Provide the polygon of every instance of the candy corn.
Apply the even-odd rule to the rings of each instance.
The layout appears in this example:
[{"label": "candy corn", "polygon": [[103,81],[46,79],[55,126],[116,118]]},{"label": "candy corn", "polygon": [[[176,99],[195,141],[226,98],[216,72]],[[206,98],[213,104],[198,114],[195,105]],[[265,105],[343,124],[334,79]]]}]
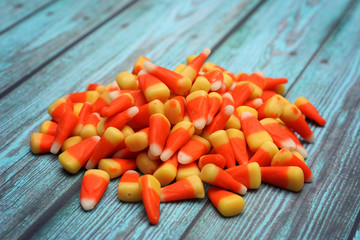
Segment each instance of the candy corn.
[{"label": "candy corn", "polygon": [[53,135],[54,136],[56,132],[57,126],[58,124],[56,122],[50,121],[44,121],[41,126],[40,129],[40,133],[51,135]]},{"label": "candy corn", "polygon": [[41,133],[34,133],[31,135],[30,142],[31,151],[35,154],[49,153],[52,145],[55,139],[56,138],[52,135]]},{"label": "candy corn", "polygon": [[144,56],[140,56],[137,60],[135,64],[134,65],[132,72],[132,73],[136,75],[143,69],[144,69],[143,66],[144,62],[150,61],[149,59]]},{"label": "candy corn", "polygon": [[261,167],[261,177],[263,182],[271,184],[279,187],[285,189],[296,192],[299,192],[302,188],[304,184],[304,174],[300,167],[292,166],[283,166],[275,167],[271,166],[273,167]]},{"label": "candy corn", "polygon": [[164,104],[164,113],[166,117],[173,126],[183,120],[185,112],[185,101],[184,97],[180,96],[178,96],[171,99]]},{"label": "candy corn", "polygon": [[243,211],[245,204],[245,202],[242,197],[238,195],[216,187],[210,187],[208,191],[208,195],[211,201],[217,210],[225,217],[230,217],[235,216],[239,214]]},{"label": "candy corn", "polygon": [[137,78],[137,76],[129,72],[120,72],[116,77],[116,82],[120,88],[120,89],[127,90],[134,90],[138,89]]},{"label": "candy corn", "polygon": [[315,107],[304,97],[299,97],[295,102],[295,104],[306,117],[313,120],[319,124],[320,126],[324,126],[326,122],[326,120],[322,118]]},{"label": "candy corn", "polygon": [[80,193],[80,202],[83,209],[87,211],[93,209],[97,204],[106,190],[109,183],[110,179],[109,175],[104,171],[96,169],[92,169],[85,172],[82,181]]},{"label": "candy corn", "polygon": [[170,95],[170,91],[168,87],[162,82],[157,78],[146,71],[145,70],[141,70],[138,75],[140,89],[141,89],[147,100],[149,102],[153,100],[158,99],[163,102],[168,99]]},{"label": "candy corn", "polygon": [[199,176],[197,175],[193,175],[188,177],[174,183],[161,188],[161,202],[167,202],[183,200],[198,198],[200,198],[201,199],[205,197],[205,193],[203,184]]},{"label": "candy corn", "polygon": [[296,149],[296,145],[295,143],[292,139],[281,126],[275,119],[271,118],[266,118],[260,121],[262,125],[270,135],[272,138],[275,144],[280,148],[286,148],[292,150]]},{"label": "candy corn", "polygon": [[179,163],[176,176],[176,181],[179,181],[190,176],[195,175],[200,176],[200,171],[196,163],[194,162],[187,164],[181,164]]},{"label": "candy corn", "polygon": [[257,162],[261,167],[265,166],[269,166],[271,165],[271,161],[272,159],[278,151],[279,151],[277,147],[273,142],[267,141],[260,146],[255,153],[251,158],[249,161],[250,162]]},{"label": "candy corn", "polygon": [[107,159],[102,159],[99,161],[98,168],[108,173],[111,179],[118,177],[125,173],[127,171],[136,169],[136,162],[135,160],[123,159],[109,158]]},{"label": "candy corn", "polygon": [[161,189],[159,181],[154,177],[151,175],[143,175],[139,180],[140,189],[142,200],[144,204],[147,215],[149,220],[151,224],[155,224],[159,221],[160,215],[160,201]]},{"label": "candy corn", "polygon": [[84,139],[94,136],[98,135],[97,129],[97,125],[99,122],[101,118],[99,114],[97,113],[91,113],[88,118],[85,122],[80,132],[80,136]]},{"label": "candy corn", "polygon": [[210,154],[200,157],[198,164],[200,170],[207,164],[211,163],[217,166],[222,169],[224,169],[226,162],[226,161],[223,155],[219,154]]},{"label": "candy corn", "polygon": [[165,186],[172,182],[175,178],[177,173],[178,162],[177,155],[175,154],[168,160],[160,165],[153,174],[154,177],[160,182],[161,186]]},{"label": "candy corn", "polygon": [[205,126],[207,121],[208,111],[208,95],[205,91],[199,90],[189,94],[186,98],[186,108],[190,118],[193,123],[195,128],[198,129],[203,129]]},{"label": "candy corn", "polygon": [[195,135],[185,144],[185,145],[180,148],[178,155],[178,159],[179,163],[183,164],[187,164],[195,161],[205,154],[208,153],[211,147],[209,141],[199,136]]},{"label": "candy corn", "polygon": [[133,106],[134,104],[134,100],[132,96],[128,93],[123,93],[111,102],[109,106],[105,106],[102,110],[102,116],[107,117],[109,117],[117,113],[119,113]]},{"label": "candy corn", "polygon": [[136,160],[136,164],[138,169],[144,174],[153,174],[160,165],[163,162],[160,160],[154,160],[150,159],[147,153],[141,153],[137,155]]},{"label": "candy corn", "polygon": [[140,188],[139,182],[140,176],[136,171],[132,170],[129,170],[124,173],[119,182],[117,190],[117,194],[119,199],[124,202],[137,202],[141,201],[141,197]]},{"label": "candy corn", "polygon": [[72,146],[73,146],[82,141],[83,139],[79,136],[72,136],[74,137],[70,137],[65,140],[61,148],[62,153],[63,152],[65,151]]},{"label": "candy corn", "polygon": [[149,152],[154,156],[160,156],[161,152],[162,152],[166,142],[166,140],[169,134],[171,126],[169,121],[164,115],[160,114],[155,114],[150,117],[149,124]]},{"label": "candy corn", "polygon": [[259,164],[255,162],[233,167],[225,170],[228,173],[236,180],[241,183],[249,189],[257,189],[260,187],[261,183],[261,170]]},{"label": "candy corn", "polygon": [[209,136],[209,140],[211,144],[214,148],[217,153],[222,155],[226,160],[226,166],[227,168],[234,167],[235,165],[235,157],[228,136],[224,130],[220,130],[213,133]]},{"label": "candy corn", "polygon": [[138,152],[143,150],[149,146],[149,128],[145,128],[129,136],[125,139],[125,144],[128,149],[133,152]]},{"label": "candy corn", "polygon": [[227,135],[236,161],[239,165],[246,164],[248,161],[248,155],[245,138],[243,132],[239,130],[235,129],[227,129],[226,132]]}]

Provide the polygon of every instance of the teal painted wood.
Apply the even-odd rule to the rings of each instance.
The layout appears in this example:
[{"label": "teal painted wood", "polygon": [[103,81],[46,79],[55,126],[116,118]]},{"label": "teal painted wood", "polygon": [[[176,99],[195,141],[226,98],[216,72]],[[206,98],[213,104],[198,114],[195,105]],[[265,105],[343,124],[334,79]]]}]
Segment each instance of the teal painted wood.
[{"label": "teal painted wood", "polygon": [[[254,8],[258,2],[254,1],[246,1],[234,2],[223,6],[218,1],[200,3],[196,5],[189,4],[180,6],[173,2],[164,2],[164,5],[155,5],[150,2],[136,3],[127,11],[116,17],[75,47],[56,60],[3,99],[2,106],[17,109],[8,120],[2,118],[1,123],[3,148],[0,154],[2,159],[2,173],[0,177],[2,185],[0,192],[5,216],[0,222],[4,230],[2,236],[9,237],[11,228],[11,236],[19,236],[27,230],[31,224],[41,222],[43,216],[60,207],[77,191],[76,186],[80,183],[81,173],[72,176],[63,171],[54,156],[34,156],[29,152],[28,141],[31,133],[37,130],[41,122],[47,118],[45,113],[48,104],[65,93],[83,90],[89,82],[111,82],[120,70],[130,69],[137,57],[145,52],[152,60],[167,54],[168,63],[173,65],[177,62],[184,61],[186,55],[201,51],[204,46],[214,45]],[[23,94],[33,89],[35,82],[37,87],[38,97],[27,96]],[[13,125],[13,130],[11,124],[21,119],[22,127]],[[156,17],[163,13],[168,22]],[[120,25],[124,28],[114,32]],[[154,35],[154,28],[159,30]],[[143,28],[137,28],[141,23]],[[24,130],[19,133],[19,127]],[[54,184],[54,178],[58,184]],[[224,22],[228,23],[222,26]]]},{"label": "teal painted wood", "polygon": [[0,2],[0,33],[5,31],[15,25],[19,22],[27,18],[41,9],[46,7],[54,1],[52,0],[35,0],[31,1],[23,0],[5,0]]},{"label": "teal painted wood", "polygon": [[10,30],[0,36],[0,47],[2,50],[0,57],[0,71],[1,85],[0,96],[3,96],[11,88],[15,87],[20,84],[50,60],[60,54],[65,50],[72,46],[79,40],[85,37],[110,17],[117,13],[131,2],[131,0],[119,1],[114,0],[104,1],[91,0],[85,1],[76,1],[67,0],[56,2],[27,20]]},{"label": "teal painted wood", "polygon": [[[245,196],[246,208],[242,215],[230,221],[217,218],[212,207],[208,207],[200,214],[199,219],[193,226],[186,237],[190,239],[209,238],[225,233],[222,237],[266,239],[346,239],[349,235],[360,210],[360,166],[357,160],[360,156],[359,145],[360,98],[359,94],[360,88],[360,36],[359,17],[360,4],[357,4],[323,47],[288,93],[288,97],[293,100],[300,96],[308,97],[328,121],[326,126],[322,128],[311,126],[317,138],[313,144],[305,144],[309,152],[309,157],[306,161],[313,171],[315,179],[313,183],[305,185],[304,189],[298,194],[290,193],[266,186],[262,186],[256,193],[251,192]],[[205,226],[212,226],[212,230],[208,232]]]},{"label": "teal painted wood", "polygon": [[[253,231],[256,227],[264,228],[272,220],[260,218],[264,214],[254,210],[259,207],[256,203],[261,202],[263,212],[268,211],[268,215],[275,214],[281,206],[274,207],[273,205],[292,197],[292,201],[302,194],[293,194],[264,185],[258,192],[250,192],[246,197],[246,201],[250,203],[244,211],[244,215],[231,219],[220,218],[218,214],[206,200],[194,201],[169,204],[162,204],[161,209],[162,213],[160,222],[155,228],[149,226],[142,207],[121,203],[116,199],[116,181],[110,187],[108,192],[113,194],[109,197],[104,197],[101,204],[93,215],[82,212],[78,202],[78,194],[71,199],[40,231],[36,237],[63,237],[69,234],[74,234],[73,229],[80,226],[81,231],[76,232],[76,236],[88,237],[98,233],[110,238],[126,237],[131,238],[178,238],[182,235],[191,238],[211,238],[215,236],[234,237],[242,230],[246,238],[252,237],[256,238],[257,234],[250,235],[252,231],[244,230],[245,226]],[[279,16],[278,23],[281,24],[281,17],[287,17],[292,14],[306,15],[299,19],[297,23],[307,22],[311,19],[323,28],[319,31],[322,35],[318,37],[316,43],[311,43],[310,31],[305,31],[302,41],[294,47],[307,52],[303,54],[308,58],[302,59],[300,55],[295,56],[291,55],[285,56],[279,62],[286,66],[287,58],[294,57],[294,61],[299,62],[299,66],[290,66],[295,69],[291,75],[294,81],[297,75],[302,71],[303,67],[316,51],[326,37],[332,26],[341,15],[346,6],[332,5],[327,2],[319,5],[305,7],[301,5]],[[264,5],[244,26],[253,25],[255,21],[271,35],[276,27],[270,28],[274,24],[268,19],[274,16],[272,11],[276,11],[282,3],[278,2],[279,5]],[[221,48],[210,58],[215,60],[226,60],[226,52]],[[238,54],[251,46],[250,38],[238,49],[234,48]],[[286,215],[291,215],[291,210],[281,209],[282,216],[286,221]],[[325,18],[319,14],[322,10],[332,13]],[[252,216],[253,225],[241,219]],[[223,65],[234,67],[237,62],[230,61]],[[68,218],[68,213],[78,213],[77,218]],[[288,25],[288,31],[298,24]],[[65,219],[64,225],[55,224]],[[186,229],[189,223],[196,227]],[[273,42],[273,38],[266,38],[269,43]],[[263,16],[262,21],[259,23],[258,16]],[[277,40],[278,46],[282,40]],[[228,235],[223,235],[232,229]],[[248,34],[255,34],[248,30]],[[281,76],[287,74],[280,72]],[[308,184],[305,188],[312,186]],[[267,16],[266,11],[270,11]],[[231,42],[236,42],[230,38]],[[306,14],[310,11],[311,15]]]}]

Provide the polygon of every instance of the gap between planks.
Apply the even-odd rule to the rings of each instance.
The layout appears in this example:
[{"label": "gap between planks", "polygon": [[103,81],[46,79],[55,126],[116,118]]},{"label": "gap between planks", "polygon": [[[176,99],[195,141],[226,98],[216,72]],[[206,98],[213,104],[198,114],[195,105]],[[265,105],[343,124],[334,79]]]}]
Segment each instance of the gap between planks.
[{"label": "gap between planks", "polygon": [[139,0],[132,0],[123,7],[117,11],[107,18],[102,22],[81,36],[69,45],[63,49],[55,55],[47,60],[41,64],[36,68],[29,73],[24,76],[20,79],[9,86],[6,90],[1,93],[0,94],[0,99],[1,99],[10,93],[23,83],[25,82],[38,72],[43,68],[50,64],[53,61],[65,53],[70,49],[85,39],[104,25],[108,22],[113,18],[125,11],[128,8],[137,2]]},{"label": "gap between planks", "polygon": [[[75,182],[74,182],[70,188],[46,210],[44,214],[42,215],[32,224],[20,235],[19,239],[28,239],[35,235],[41,228],[44,223],[45,223],[61,209],[78,190],[81,184],[81,177]],[[261,0],[258,4],[253,7],[245,16],[236,23],[234,27],[227,32],[212,48],[212,53],[214,53],[223,43],[249,19],[267,0]],[[33,71],[30,76],[25,76],[26,77],[25,81],[42,68],[48,64],[53,60],[58,57],[70,48],[95,31],[112,18],[123,11],[128,7],[134,4],[136,1],[131,2],[118,12],[92,30],[83,37],[74,42],[72,45],[65,49],[55,56],[43,64]],[[194,222],[199,218],[201,213],[211,204],[207,201],[193,220],[192,222]],[[12,88],[10,92],[16,88],[18,84],[16,83],[8,88]],[[6,93],[4,96],[9,93],[7,88],[7,90],[3,92]],[[187,228],[184,233],[187,233],[189,228]],[[3,96],[3,94],[0,94],[0,100]],[[184,234],[180,237],[182,238]]]}]

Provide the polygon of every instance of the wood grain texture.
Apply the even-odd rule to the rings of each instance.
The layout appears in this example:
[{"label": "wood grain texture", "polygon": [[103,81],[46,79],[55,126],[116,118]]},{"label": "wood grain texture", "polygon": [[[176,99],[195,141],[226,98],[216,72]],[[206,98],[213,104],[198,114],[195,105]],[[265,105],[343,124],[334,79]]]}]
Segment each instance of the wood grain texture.
[{"label": "wood grain texture", "polygon": [[[208,200],[193,201],[161,205],[161,220],[156,228],[148,225],[142,206],[132,205],[122,203],[116,204],[116,182],[110,186],[108,193],[112,195],[103,199],[93,215],[81,211],[78,202],[78,194],[71,199],[39,232],[37,237],[49,237],[53,231],[57,233],[56,237],[62,237],[71,234],[70,230],[80,225],[80,229],[91,229],[90,233],[81,231],[76,233],[83,237],[88,237],[95,233],[103,234],[102,227],[106,225],[106,238],[176,238],[180,237],[194,239],[227,238],[250,238],[267,237],[266,233],[271,233],[271,229],[267,225],[273,222],[272,216],[279,222],[286,222],[288,217],[291,217],[301,202],[298,198],[312,187],[316,187],[316,184],[307,185],[301,194],[290,193],[268,186],[263,186],[258,192],[250,192],[246,196],[247,207],[241,216],[230,219],[221,218],[211,205]],[[333,5],[327,2],[321,4],[308,6],[299,5],[283,15],[277,15],[279,25],[284,20],[280,17],[291,18],[292,14],[305,17],[297,19],[297,23],[291,24],[284,31],[290,32],[293,27],[313,20],[323,27],[319,31],[322,35],[317,37],[315,42],[311,37],[312,31],[304,31],[305,36],[301,36],[302,40],[292,47],[302,50],[302,54],[296,55],[287,54],[281,58],[277,55],[269,57],[269,70],[273,64],[287,65],[288,58],[295,58],[292,62],[299,62],[299,66],[290,66],[295,69],[290,74],[280,69],[279,76],[291,76],[294,82],[297,76],[302,72],[302,68],[322,44],[325,37],[337,20],[345,10],[347,5]],[[273,3],[265,5],[256,12],[239,32],[246,31],[247,34],[254,35],[246,26],[255,26],[254,21],[263,27],[255,30],[262,31],[264,35],[269,34],[274,34],[274,38],[265,38],[268,42],[262,40],[263,44],[270,44],[275,41],[280,51],[281,41],[286,41],[286,37],[280,38],[272,32],[278,28],[269,20],[282,4],[279,0],[278,5]],[[234,67],[238,62],[231,60],[222,64],[221,60],[227,59],[227,52],[220,46],[219,50],[210,58],[224,66]],[[233,55],[238,55],[249,48],[254,37],[246,41],[243,41],[241,47],[232,47]],[[325,9],[330,13],[326,19],[319,13]],[[236,43],[232,37],[224,43],[224,47],[229,46],[227,42]],[[75,218],[66,216],[73,212],[80,214]],[[274,236],[279,238],[286,237],[288,233]],[[64,225],[55,224],[66,219]],[[267,54],[259,52],[254,52],[259,56]],[[292,203],[296,204],[291,208],[285,208]],[[259,16],[263,17],[259,23]],[[304,14],[310,11],[311,15]],[[276,63],[271,63],[273,58]],[[238,32],[234,36],[239,37]],[[266,12],[270,11],[268,17]],[[256,65],[251,68],[256,69]],[[283,43],[285,47],[289,48]]]},{"label": "wood grain texture", "polygon": [[0,98],[9,92],[25,81],[32,75],[53,59],[85,37],[100,26],[110,18],[115,15],[131,2],[131,0],[120,1],[110,0],[101,2],[97,0],[77,1],[63,0],[65,1],[59,1],[42,10],[28,20],[23,22],[0,36],[0,46],[3,52],[0,56],[0,76],[1,80]]},{"label": "wood grain texture", "polygon": [[[67,196],[75,193],[71,187],[79,183],[82,173],[72,177],[63,170],[54,156],[34,156],[29,152],[28,141],[31,133],[37,130],[42,121],[47,118],[45,113],[48,104],[65,93],[83,90],[89,82],[111,82],[120,70],[130,69],[137,57],[145,52],[153,60],[160,56],[167,55],[167,63],[172,65],[184,59],[186,55],[201,51],[204,45],[215,45],[225,34],[254,8],[259,1],[244,1],[234,2],[225,6],[216,1],[196,4],[178,5],[170,1],[166,2],[162,5],[155,5],[150,2],[137,3],[130,7],[131,11],[126,11],[112,20],[75,47],[56,60],[3,99],[1,105],[18,110],[13,111],[10,118],[1,120],[1,129],[4,129],[1,141],[3,147],[0,154],[2,158],[1,190],[1,208],[7,217],[1,219],[0,223],[3,227],[2,237],[10,236],[27,238],[31,231],[25,231],[32,225],[43,221],[42,217],[51,208],[57,210],[55,203],[69,200]],[[37,97],[24,94],[34,88],[35,84],[37,88]],[[155,17],[163,13],[166,21]],[[143,24],[142,28],[138,28],[139,24]],[[7,111],[3,107],[0,111]],[[121,47],[118,43],[121,38]],[[19,133],[19,128],[24,130]],[[154,29],[158,30],[154,35]],[[10,217],[16,214],[16,218]],[[55,179],[58,184],[54,184]],[[225,21],[226,25],[222,26]]]},{"label": "wood grain texture", "polygon": [[20,22],[26,20],[31,16],[35,14],[39,11],[45,8],[54,2],[54,0],[35,0],[31,1],[21,0],[4,0],[0,2],[0,34],[8,30],[16,25]]}]

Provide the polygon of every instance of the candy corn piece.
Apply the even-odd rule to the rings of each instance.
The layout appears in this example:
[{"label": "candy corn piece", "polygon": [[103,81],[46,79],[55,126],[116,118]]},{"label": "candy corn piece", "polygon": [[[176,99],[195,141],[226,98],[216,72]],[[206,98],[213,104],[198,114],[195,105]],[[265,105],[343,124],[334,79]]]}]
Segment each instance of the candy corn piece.
[{"label": "candy corn piece", "polygon": [[120,113],[114,115],[101,121],[97,124],[97,131],[99,135],[102,135],[105,131],[107,128],[112,127],[119,129],[120,129],[128,123],[130,119],[131,119],[136,115],[138,114],[139,110],[139,108],[135,106],[130,108]]},{"label": "candy corn piece", "polygon": [[96,91],[100,94],[101,94],[106,90],[105,86],[98,84],[94,83],[90,83],[90,85],[89,83],[86,90],[89,91]]},{"label": "candy corn piece", "polygon": [[256,150],[265,142],[267,141],[274,142],[269,134],[256,118],[249,112],[243,112],[241,115],[241,123],[242,129],[246,139],[246,141],[249,147],[252,152],[256,152]]},{"label": "candy corn piece", "polygon": [[205,193],[203,184],[199,176],[197,175],[193,175],[188,177],[174,183],[161,188],[161,196],[160,201],[163,202],[167,202],[183,200],[199,198],[201,199],[205,197]]},{"label": "candy corn piece", "polygon": [[230,75],[223,72],[222,71],[223,75],[223,80],[222,87],[217,91],[220,92],[226,92],[232,87],[233,81],[232,77]]},{"label": "candy corn piece", "polygon": [[220,213],[222,216],[227,217],[232,217],[238,215],[243,211],[245,204],[245,202],[242,197],[238,195],[228,191],[215,187],[210,187],[208,190],[208,194],[209,198],[215,207]]},{"label": "candy corn piece", "polygon": [[244,104],[250,97],[252,94],[251,84],[247,82],[237,82],[231,94],[232,94],[234,101],[234,106],[237,107]]},{"label": "candy corn piece", "polygon": [[109,117],[113,115],[121,112],[133,106],[134,104],[134,98],[128,93],[124,93],[122,94],[111,102],[109,106],[107,106],[103,107],[102,112],[102,116],[107,117]]},{"label": "candy corn piece", "polygon": [[298,152],[294,150],[291,150],[291,154],[292,153],[303,162],[305,163],[305,160],[303,156]]},{"label": "candy corn piece", "polygon": [[137,80],[138,80],[137,76],[129,72],[120,72],[116,77],[116,82],[120,89],[125,90],[134,90],[138,89],[138,85]]},{"label": "candy corn piece", "polygon": [[143,175],[139,180],[140,189],[142,200],[144,204],[147,215],[149,220],[151,224],[155,224],[159,221],[160,215],[160,201],[161,187],[159,182],[156,178],[151,175]]},{"label": "candy corn piece", "polygon": [[295,106],[297,105],[290,104],[283,106],[283,111],[280,117],[280,118],[287,126],[291,128],[298,133],[299,133],[302,138],[309,142],[313,142],[315,138],[313,133],[310,128],[306,122],[304,117],[302,116],[301,111]]},{"label": "candy corn piece", "polygon": [[160,165],[163,162],[160,160],[156,160],[150,159],[147,153],[141,153],[137,155],[136,160],[136,164],[138,169],[144,174],[153,174]]},{"label": "candy corn piece", "polygon": [[200,54],[189,62],[185,68],[180,72],[180,76],[181,75],[188,78],[189,79],[193,82],[194,81],[204,62],[210,53],[212,51],[208,48],[205,48],[201,54]]},{"label": "candy corn piece", "polygon": [[31,151],[35,154],[49,153],[52,145],[55,139],[56,138],[52,135],[41,133],[34,133],[31,135],[30,142]]},{"label": "candy corn piece", "polygon": [[135,64],[134,65],[132,72],[132,73],[136,75],[143,69],[145,68],[143,66],[144,62],[150,61],[149,59],[144,56],[140,56],[137,60]]},{"label": "candy corn piece", "polygon": [[41,126],[40,129],[40,133],[51,135],[53,135],[54,136],[56,132],[57,126],[58,124],[56,122],[50,121],[44,121]]},{"label": "candy corn piece", "polygon": [[119,199],[124,202],[137,202],[141,201],[141,196],[139,182],[140,176],[136,171],[132,170],[129,170],[124,173],[119,182],[117,190],[117,194]]},{"label": "candy corn piece", "polygon": [[165,186],[172,182],[175,178],[177,173],[178,161],[176,154],[174,154],[170,159],[165,162],[162,163],[156,170],[153,175],[156,179],[160,182],[161,186]]},{"label": "candy corn piece", "polygon": [[233,167],[236,165],[235,161],[235,157],[228,137],[225,131],[224,130],[220,130],[213,133],[209,136],[209,140],[211,144],[214,148],[217,153],[223,155],[223,156],[226,160],[226,167],[228,168]]},{"label": "candy corn piece", "polygon": [[61,148],[62,153],[63,152],[65,151],[72,146],[73,146],[82,141],[83,139],[79,136],[72,136],[74,137],[70,137],[65,140]]},{"label": "candy corn piece", "polygon": [[205,74],[204,77],[207,78],[210,83],[210,89],[211,91],[215,91],[219,90],[222,86],[224,78],[224,76],[222,72],[218,69],[215,69]]},{"label": "candy corn piece", "polygon": [[84,175],[82,181],[80,193],[80,202],[82,207],[85,211],[92,210],[97,204],[100,200],[106,190],[109,183],[110,179],[109,175],[104,171],[96,169],[91,169],[93,170],[87,170]]},{"label": "candy corn piece", "polygon": [[98,134],[97,129],[97,125],[99,122],[101,118],[99,114],[97,113],[91,113],[85,123],[80,132],[80,136],[84,139],[94,136],[97,136]]},{"label": "candy corn piece", "polygon": [[89,159],[90,157],[93,153],[101,137],[97,136],[93,136],[93,137],[88,138],[73,146],[69,148],[65,151],[59,155],[59,161],[66,171],[67,171],[73,174],[77,173],[86,163]]},{"label": "candy corn piece", "polygon": [[207,119],[207,125],[211,123],[212,122],[214,117],[217,113],[219,110],[222,103],[222,99],[221,95],[215,92],[212,92],[208,94],[209,107]]},{"label": "candy corn piece", "polygon": [[134,101],[134,105],[138,107],[140,107],[148,103],[144,95],[141,90],[123,90],[119,91],[115,91],[115,92],[110,94],[110,98],[114,100],[115,99],[120,95],[125,93],[129,93],[133,97]]},{"label": "candy corn piece", "polygon": [[288,79],[286,78],[276,78],[264,77],[265,83],[264,81],[265,85],[264,83],[264,89],[273,89],[275,88],[279,85],[284,84],[288,82]]},{"label": "candy corn piece", "polygon": [[168,101],[164,104],[164,113],[166,117],[169,121],[173,125],[178,123],[183,120],[185,112],[185,101],[184,97],[180,96],[176,96]]},{"label": "candy corn piece", "polygon": [[177,123],[172,129],[167,139],[165,147],[163,151],[160,156],[161,161],[166,161],[171,158],[172,155],[177,151],[193,136],[195,129],[194,130],[194,125],[190,122],[184,121],[180,121],[182,122]]},{"label": "candy corn piece", "polygon": [[145,128],[129,136],[125,139],[125,144],[128,149],[133,152],[137,152],[141,151],[145,149],[149,146],[149,128]]},{"label": "candy corn piece", "polygon": [[296,166],[301,168],[304,174],[304,181],[307,182],[312,182],[313,180],[313,175],[309,167],[289,150],[284,148],[279,151],[273,158],[271,162],[271,166]]},{"label": "candy corn piece", "polygon": [[261,183],[261,170],[259,164],[255,162],[233,167],[225,170],[228,173],[236,180],[241,183],[249,189],[257,189],[260,187]]},{"label": "candy corn piece", "polygon": [[160,156],[161,152],[162,152],[166,142],[166,140],[169,134],[171,126],[169,121],[168,120],[164,115],[160,114],[155,114],[150,117],[149,124],[149,152],[154,156]]},{"label": "candy corn piece", "polygon": [[183,95],[188,91],[190,90],[192,81],[187,77],[185,77],[172,71],[162,67],[156,65],[150,62],[144,62],[143,67],[150,73],[159,79],[166,84],[166,86],[170,88],[172,91],[178,95]]},{"label": "candy corn piece", "polygon": [[210,83],[204,76],[200,76],[200,74],[195,80],[192,85],[191,90],[190,88],[190,93],[200,90],[202,90],[208,93],[210,89]]},{"label": "candy corn piece", "polygon": [[148,102],[152,101],[153,100],[158,99],[163,102],[168,99],[170,95],[170,91],[168,87],[161,81],[157,78],[149,73],[145,70],[141,70],[138,75],[139,86],[146,98]]},{"label": "candy corn piece", "polygon": [[272,138],[275,144],[280,148],[286,148],[292,150],[296,149],[296,145],[295,143],[292,139],[287,133],[275,119],[271,118],[266,118],[260,121],[260,123],[261,123]]},{"label": "candy corn piece", "polygon": [[244,135],[242,131],[235,129],[227,129],[226,132],[233,152],[236,162],[240,165],[248,163],[248,158],[249,160],[247,149],[247,147]]},{"label": "candy corn piece", "polygon": [[87,102],[85,102],[82,107],[80,112],[78,116],[78,121],[72,133],[72,135],[80,135],[80,133],[87,120],[89,116],[93,111],[93,107],[91,103]]},{"label": "candy corn piece", "polygon": [[201,90],[199,90],[189,94],[186,98],[186,106],[187,112],[196,129],[203,129],[205,126],[207,121],[208,113],[208,95],[205,91]]},{"label": "candy corn piece", "polygon": [[137,115],[129,121],[128,125],[134,129],[138,129],[137,130],[145,128],[149,126],[149,120],[151,115],[158,113],[164,114],[164,105],[160,100],[156,99],[140,107]]},{"label": "candy corn piece", "polygon": [[234,106],[230,105],[228,105],[224,106],[224,102],[223,101],[222,106],[219,112],[208,126],[205,127],[202,134],[202,137],[207,138],[209,137],[209,135],[219,130],[223,129],[226,125],[227,122],[233,113],[234,111]]},{"label": "candy corn piece", "polygon": [[67,100],[63,98],[60,98],[53,102],[48,108],[48,112],[51,117],[52,117],[55,122],[59,123],[66,110],[66,107],[68,104]]},{"label": "candy corn piece", "polygon": [[275,167],[271,166],[273,167],[261,167],[261,173],[262,181],[266,183],[274,185],[281,188],[296,192],[299,192],[302,188],[304,184],[304,174],[300,167],[292,166],[283,166]]},{"label": "candy corn piece", "polygon": [[278,118],[281,114],[283,110],[283,104],[284,106],[282,99],[278,96],[280,95],[274,95],[265,102],[257,109],[258,113],[258,117],[259,119],[270,118]]},{"label": "candy corn piece", "polygon": [[235,110],[228,120],[224,128],[226,129],[230,129],[231,128],[239,130],[241,128],[240,117],[238,117],[238,115],[236,111]]},{"label": "candy corn piece", "polygon": [[238,116],[241,116],[243,112],[250,112],[254,117],[258,119],[258,113],[256,109],[246,106],[240,106],[236,108],[236,113],[237,111]]},{"label": "candy corn piece", "polygon": [[99,169],[106,171],[109,175],[111,179],[118,177],[125,173],[125,172],[129,170],[133,170],[137,168],[135,160],[123,159],[110,158],[100,159],[98,166]]},{"label": "candy corn piece", "polygon": [[[272,97],[277,94],[276,92],[269,90],[264,90],[262,95],[261,98],[262,99],[264,103]],[[282,97],[277,96],[280,98]]]},{"label": "candy corn piece", "polygon": [[178,166],[176,178],[176,181],[179,181],[190,176],[195,175],[200,176],[200,171],[196,163],[194,162],[187,164],[179,164]]},{"label": "candy corn piece", "polygon": [[100,94],[96,91],[84,91],[86,92],[81,92],[73,93],[69,94],[64,97],[65,99],[69,99],[72,103],[82,103],[87,102],[94,103],[100,96]]},{"label": "candy corn piece", "polygon": [[124,137],[121,131],[113,127],[108,127],[110,128],[107,128],[96,147],[94,151],[86,165],[86,169],[92,169],[96,167],[101,159],[106,157],[112,154],[116,147],[123,141]]},{"label": "candy corn piece", "polygon": [[260,98],[256,98],[245,102],[244,105],[255,109],[259,108],[263,103],[262,99]]},{"label": "candy corn piece", "polygon": [[211,147],[209,141],[199,136],[195,135],[191,137],[191,138],[185,145],[181,147],[179,152],[178,155],[178,159],[179,163],[183,164],[187,164],[195,161],[205,154],[209,152]]},{"label": "candy corn piece", "polygon": [[313,120],[319,124],[320,126],[324,126],[326,122],[326,120],[322,118],[315,107],[304,97],[299,97],[295,102],[295,104],[306,117]]},{"label": "candy corn piece", "polygon": [[66,110],[57,127],[57,129],[55,135],[55,139],[51,147],[50,152],[54,154],[57,154],[61,147],[64,141],[69,137],[78,121],[78,118],[74,113],[71,108],[69,104],[66,105]]},{"label": "candy corn piece", "polygon": [[249,161],[250,162],[257,162],[260,166],[261,167],[266,166],[270,166],[271,165],[271,161],[272,159],[279,150],[277,146],[272,142],[268,141],[266,141],[257,149],[255,153],[251,158]]},{"label": "candy corn piece", "polygon": [[247,188],[242,184],[234,179],[231,175],[215,165],[210,163],[210,164],[205,165],[202,169],[200,175],[201,180],[209,184],[226,189],[227,189],[236,193],[243,195],[247,192]]},{"label": "candy corn piece", "polygon": [[219,154],[209,154],[201,156],[198,162],[198,166],[200,170],[207,164],[209,164],[211,163],[217,166],[222,169],[224,169],[226,162],[226,161],[223,155]]},{"label": "candy corn piece", "polygon": [[108,92],[109,91],[104,91],[96,101],[92,104],[93,108],[93,112],[102,113],[102,109],[107,106],[112,102],[112,99],[110,97],[112,93]]}]

